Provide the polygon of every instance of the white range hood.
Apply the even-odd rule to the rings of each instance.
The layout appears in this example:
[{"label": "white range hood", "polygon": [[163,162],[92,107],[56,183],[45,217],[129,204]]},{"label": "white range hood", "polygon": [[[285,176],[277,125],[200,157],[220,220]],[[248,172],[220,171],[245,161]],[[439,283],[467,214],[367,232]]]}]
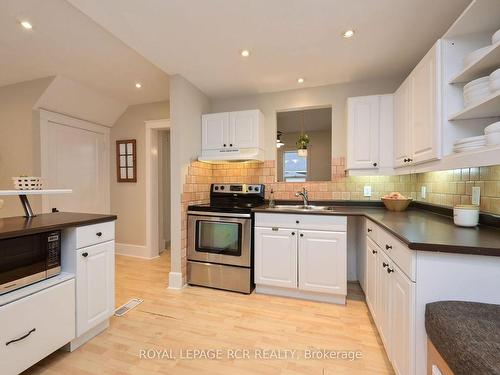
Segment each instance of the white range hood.
[{"label": "white range hood", "polygon": [[199,158],[198,156],[198,161],[217,164],[219,163],[240,162],[264,162],[264,150],[257,148],[246,148],[244,149],[233,149],[211,150],[204,150],[203,154]]}]

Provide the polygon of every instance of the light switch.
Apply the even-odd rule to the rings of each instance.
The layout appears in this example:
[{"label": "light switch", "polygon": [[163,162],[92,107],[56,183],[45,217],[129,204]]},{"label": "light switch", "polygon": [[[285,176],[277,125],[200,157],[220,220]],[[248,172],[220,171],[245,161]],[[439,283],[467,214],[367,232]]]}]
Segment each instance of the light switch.
[{"label": "light switch", "polygon": [[472,187],[472,204],[475,205],[479,206],[480,204],[480,187]]},{"label": "light switch", "polygon": [[365,187],[364,185],[364,196],[367,197],[371,197],[372,193],[371,187],[370,185],[366,185]]},{"label": "light switch", "polygon": [[427,190],[426,186],[422,186],[421,189],[421,197],[422,199],[426,199],[426,196]]}]

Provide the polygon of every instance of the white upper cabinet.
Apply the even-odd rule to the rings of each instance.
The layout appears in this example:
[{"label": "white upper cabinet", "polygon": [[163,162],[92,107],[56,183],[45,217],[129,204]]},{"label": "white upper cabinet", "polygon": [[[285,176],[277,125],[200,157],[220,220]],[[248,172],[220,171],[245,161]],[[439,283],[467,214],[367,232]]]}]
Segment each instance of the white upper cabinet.
[{"label": "white upper cabinet", "polygon": [[229,112],[229,147],[242,148],[259,148],[263,146],[260,144],[261,130],[259,125],[261,122],[261,112],[257,110],[250,110],[246,111]]},{"label": "white upper cabinet", "polygon": [[439,48],[439,40],[420,62],[411,74],[409,78],[410,98],[410,118],[412,162],[419,163],[440,158],[441,133],[441,127],[437,115],[438,100],[437,89],[437,55]]},{"label": "white upper cabinet", "polygon": [[249,110],[245,111],[229,112],[208,114],[202,115],[202,154],[218,155],[222,157],[238,154],[242,150],[254,149],[258,150],[263,148],[263,128],[264,119],[262,113],[258,110]]},{"label": "white upper cabinet", "polygon": [[348,108],[347,164],[347,170],[368,170],[366,171],[382,170],[388,173],[388,169],[392,169],[393,157],[392,151],[393,123],[393,95],[374,95],[372,96],[356,97],[348,98],[347,104]]},{"label": "white upper cabinet", "polygon": [[217,113],[213,114],[207,114],[202,116],[202,150],[209,150],[220,149],[228,146],[229,142],[229,113]]},{"label": "white upper cabinet", "polygon": [[409,79],[406,79],[398,89],[395,94],[394,103],[394,165],[395,168],[406,166],[411,162],[410,158],[411,152],[411,138],[409,112]]}]

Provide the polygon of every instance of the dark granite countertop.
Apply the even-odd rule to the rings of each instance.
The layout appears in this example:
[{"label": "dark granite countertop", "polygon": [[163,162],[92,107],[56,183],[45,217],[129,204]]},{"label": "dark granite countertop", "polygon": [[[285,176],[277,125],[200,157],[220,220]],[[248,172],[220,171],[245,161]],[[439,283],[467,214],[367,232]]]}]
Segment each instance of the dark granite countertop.
[{"label": "dark granite countertop", "polygon": [[327,215],[348,216],[354,215],[366,217],[388,231],[407,245],[410,249],[428,251],[493,256],[500,256],[500,229],[484,225],[480,225],[474,228],[459,227],[454,224],[452,217],[446,216],[418,208],[410,208],[403,212],[395,212],[389,211],[382,206],[339,205],[335,202],[331,204],[323,202],[317,204],[334,205],[335,209],[326,211],[311,211],[270,208],[266,205],[254,208],[254,212],[297,214]]},{"label": "dark granite countertop", "polygon": [[476,375],[500,374],[500,306],[491,304],[457,301],[441,301],[427,304],[425,314],[425,326],[428,337],[455,375],[459,375],[478,374]]},{"label": "dark granite countertop", "polygon": [[0,218],[0,239],[10,238],[25,235],[39,233],[59,229],[89,225],[116,220],[118,216],[112,215],[78,213],[59,212],[55,213],[40,214],[30,220],[23,217],[18,217]]}]

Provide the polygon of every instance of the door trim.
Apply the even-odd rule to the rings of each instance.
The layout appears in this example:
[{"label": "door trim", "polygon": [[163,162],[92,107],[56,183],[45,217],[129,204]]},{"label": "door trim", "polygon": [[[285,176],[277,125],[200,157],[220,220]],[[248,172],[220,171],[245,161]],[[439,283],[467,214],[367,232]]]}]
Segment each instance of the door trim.
[{"label": "door trim", "polygon": [[[110,214],[110,181],[109,170],[110,128],[104,126],[51,111],[39,109],[40,135],[40,174],[42,178],[47,178],[49,167],[49,139],[48,134],[50,123],[84,130],[104,135],[105,140],[104,159],[104,179],[103,183],[105,200],[105,212]],[[49,197],[42,196],[42,212],[46,213],[50,212]]]},{"label": "door trim", "polygon": [[146,192],[145,196],[146,210],[146,252],[149,259],[158,257],[160,250],[158,240],[159,235],[158,204],[159,200],[158,181],[158,130],[170,130],[170,119],[160,119],[158,120],[145,121],[145,147],[144,151],[145,159],[145,188]]}]

